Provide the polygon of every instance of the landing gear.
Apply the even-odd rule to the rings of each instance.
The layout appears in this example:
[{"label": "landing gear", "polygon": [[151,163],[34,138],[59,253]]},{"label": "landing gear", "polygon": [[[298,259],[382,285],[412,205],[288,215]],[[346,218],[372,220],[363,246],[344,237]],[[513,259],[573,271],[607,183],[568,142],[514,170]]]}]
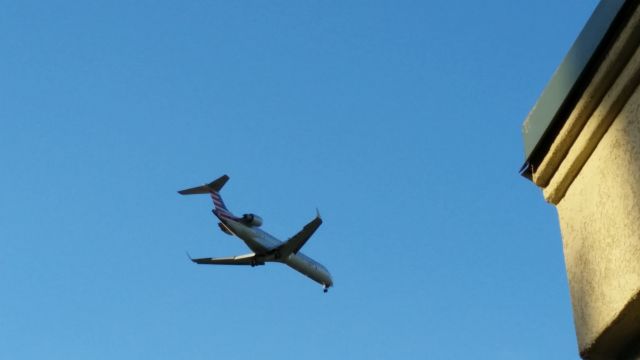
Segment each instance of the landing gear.
[{"label": "landing gear", "polygon": [[327,293],[328,291],[328,286],[324,285],[323,290],[324,293]]}]

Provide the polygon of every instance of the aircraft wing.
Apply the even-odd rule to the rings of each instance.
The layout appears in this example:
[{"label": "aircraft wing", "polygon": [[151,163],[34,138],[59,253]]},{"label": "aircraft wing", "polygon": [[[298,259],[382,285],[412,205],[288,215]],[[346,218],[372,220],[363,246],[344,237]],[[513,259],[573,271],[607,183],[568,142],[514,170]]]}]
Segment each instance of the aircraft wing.
[{"label": "aircraft wing", "polygon": [[214,258],[195,258],[197,259],[190,258],[191,261],[198,264],[224,265],[253,265],[251,266],[260,265],[264,265],[264,261],[260,260],[257,260],[256,256],[253,252],[249,254],[241,255],[237,256]]},{"label": "aircraft wing", "polygon": [[314,233],[322,223],[322,220],[319,215],[317,217],[306,225],[305,225],[303,229],[291,238],[278,247],[278,251],[280,252],[281,256],[285,257],[292,253],[297,253]]}]

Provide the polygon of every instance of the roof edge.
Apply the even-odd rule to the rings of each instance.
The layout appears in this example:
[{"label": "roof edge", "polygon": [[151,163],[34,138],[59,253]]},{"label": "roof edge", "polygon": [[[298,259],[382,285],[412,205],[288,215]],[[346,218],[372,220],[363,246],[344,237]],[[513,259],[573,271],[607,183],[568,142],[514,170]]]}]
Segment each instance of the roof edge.
[{"label": "roof edge", "polygon": [[544,156],[566,120],[566,114],[573,108],[604,58],[609,48],[624,26],[632,12],[628,10],[638,5],[638,0],[601,0],[554,74],[522,125],[522,134],[524,142],[525,162],[520,170],[521,175],[530,179],[534,169]]}]

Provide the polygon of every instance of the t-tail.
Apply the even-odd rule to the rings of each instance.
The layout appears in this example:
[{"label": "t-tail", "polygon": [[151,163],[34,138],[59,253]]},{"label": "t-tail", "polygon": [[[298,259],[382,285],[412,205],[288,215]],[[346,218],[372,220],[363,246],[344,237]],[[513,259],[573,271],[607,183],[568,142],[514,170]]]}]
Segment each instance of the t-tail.
[{"label": "t-tail", "polygon": [[219,193],[229,179],[229,176],[224,175],[210,183],[200,186],[177,191],[182,195],[205,194],[209,194],[215,206],[214,214],[220,218],[224,219],[235,220],[236,218],[227,208],[222,198]]}]

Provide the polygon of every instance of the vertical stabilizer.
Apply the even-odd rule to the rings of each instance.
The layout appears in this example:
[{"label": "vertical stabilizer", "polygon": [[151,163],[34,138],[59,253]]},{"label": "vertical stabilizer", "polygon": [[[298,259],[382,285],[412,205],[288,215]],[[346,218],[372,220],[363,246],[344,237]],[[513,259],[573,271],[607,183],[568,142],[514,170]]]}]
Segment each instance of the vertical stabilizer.
[{"label": "vertical stabilizer", "polygon": [[213,211],[216,216],[222,219],[227,219],[234,220],[235,216],[228,210],[219,192],[229,179],[229,176],[224,175],[210,183],[200,186],[177,191],[182,195],[205,194],[209,194],[213,202],[215,207]]}]

